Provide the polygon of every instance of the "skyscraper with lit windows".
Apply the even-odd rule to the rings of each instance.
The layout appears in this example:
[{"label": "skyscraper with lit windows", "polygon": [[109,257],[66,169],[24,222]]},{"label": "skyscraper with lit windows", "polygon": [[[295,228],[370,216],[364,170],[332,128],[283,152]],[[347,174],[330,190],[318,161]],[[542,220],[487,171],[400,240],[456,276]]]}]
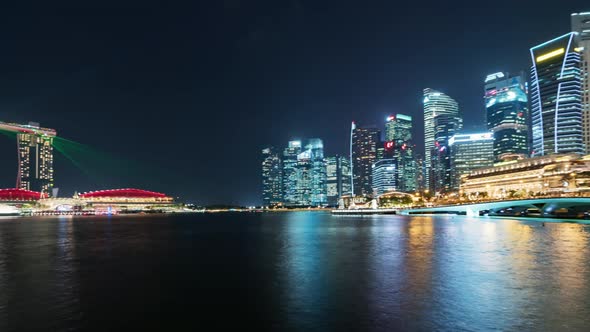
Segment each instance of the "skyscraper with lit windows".
[{"label": "skyscraper with lit windows", "polygon": [[492,167],[494,162],[494,136],[492,132],[481,132],[483,133],[463,134],[454,134],[449,140],[449,145],[451,152],[451,165],[453,181],[453,190],[459,190],[462,177],[470,174],[471,171],[481,168],[488,167]]},{"label": "skyscraper with lit windows", "polygon": [[582,80],[582,103],[583,109],[582,113],[583,125],[583,140],[585,147],[586,154],[590,154],[590,12],[571,13],[571,21],[572,31],[578,33],[577,44],[577,48],[581,55],[581,61],[580,65]]},{"label": "skyscraper with lit windows", "polygon": [[385,138],[386,136],[385,149],[387,158],[392,158],[396,163],[396,175],[397,173],[396,186],[398,191],[407,192],[415,192],[417,188],[417,171],[416,162],[414,154],[414,146],[412,143],[412,117],[402,114],[395,114],[387,117]]},{"label": "skyscraper with lit windows", "polygon": [[16,183],[16,187],[20,189],[36,191],[48,196],[52,195],[54,170],[53,165],[53,140],[56,135],[56,131],[52,129],[40,127],[38,123],[31,122],[26,125],[0,122],[0,129],[16,133],[18,152],[18,171]]},{"label": "skyscraper with lit windows", "polygon": [[425,181],[432,193],[440,193],[451,189],[452,185],[452,181],[450,165],[450,156],[448,146],[448,142],[449,138],[462,129],[462,119],[460,115],[458,103],[454,99],[439,91],[427,88],[423,92],[425,143],[425,156],[424,161],[426,170],[425,175]]},{"label": "skyscraper with lit windows", "polygon": [[299,201],[297,187],[299,183],[298,160],[298,155],[301,153],[302,145],[300,140],[293,140],[288,142],[288,146],[284,149],[283,154],[282,166],[283,168],[282,178],[283,186],[283,203],[288,206],[298,205]]},{"label": "skyscraper with lit windows", "polygon": [[263,206],[276,206],[282,204],[283,195],[282,178],[283,169],[282,168],[282,159],[280,153],[273,147],[268,147],[262,150],[262,155],[263,159],[262,164]]},{"label": "skyscraper with lit windows", "polygon": [[529,155],[528,136],[528,121],[529,117],[526,79],[521,75],[510,76],[507,73],[500,72],[487,75],[485,81],[485,93],[484,97],[486,110],[487,129],[493,133],[493,152],[495,161],[501,161],[508,158],[524,158]]},{"label": "skyscraper with lit windows", "polygon": [[531,104],[532,139],[532,156],[538,156],[562,153],[574,153],[583,154],[585,150],[583,140],[582,115],[582,86],[581,51],[577,44],[578,32],[571,32],[531,48],[530,52],[532,61],[530,94]]},{"label": "skyscraper with lit windows", "polygon": [[351,136],[351,148],[352,180],[353,194],[356,196],[372,196],[372,166],[377,158],[377,151],[381,141],[380,132],[377,128],[370,127],[366,128],[357,127],[353,122]]},{"label": "skyscraper with lit windows", "polygon": [[350,166],[348,158],[341,156],[325,157],[326,171],[327,195],[328,205],[333,206],[338,205],[339,199],[343,196],[350,195]]}]

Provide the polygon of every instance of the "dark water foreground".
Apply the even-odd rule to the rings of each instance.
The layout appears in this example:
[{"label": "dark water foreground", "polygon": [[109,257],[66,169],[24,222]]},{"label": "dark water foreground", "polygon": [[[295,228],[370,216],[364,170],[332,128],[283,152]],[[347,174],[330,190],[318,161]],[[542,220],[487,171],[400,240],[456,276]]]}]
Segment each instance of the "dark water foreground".
[{"label": "dark water foreground", "polygon": [[469,331],[473,330],[536,331],[581,331],[590,329],[590,226],[570,223],[546,223],[500,219],[472,219],[465,217],[411,217],[397,216],[335,217],[325,213],[294,212],[271,214],[200,214],[185,216],[145,216],[17,219],[0,219],[0,331],[125,330],[154,330],[171,331],[232,329],[259,331],[264,330],[333,331],[352,330]]}]

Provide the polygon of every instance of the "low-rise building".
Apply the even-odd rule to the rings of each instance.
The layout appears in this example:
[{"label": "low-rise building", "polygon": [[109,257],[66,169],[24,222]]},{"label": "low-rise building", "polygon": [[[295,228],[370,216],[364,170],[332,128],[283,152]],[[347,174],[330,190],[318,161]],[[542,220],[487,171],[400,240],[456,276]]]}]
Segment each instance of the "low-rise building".
[{"label": "low-rise building", "polygon": [[552,155],[512,161],[497,164],[493,167],[483,168],[475,170],[461,178],[460,194],[472,198],[476,197],[492,199],[498,199],[542,196],[579,195],[590,196],[590,155],[582,156],[575,154]]}]

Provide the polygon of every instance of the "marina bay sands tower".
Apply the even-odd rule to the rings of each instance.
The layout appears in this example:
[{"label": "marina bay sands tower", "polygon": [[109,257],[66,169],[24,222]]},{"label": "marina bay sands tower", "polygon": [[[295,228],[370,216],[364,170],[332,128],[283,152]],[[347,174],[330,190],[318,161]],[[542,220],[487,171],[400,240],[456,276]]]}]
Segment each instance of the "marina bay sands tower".
[{"label": "marina bay sands tower", "polygon": [[0,130],[3,130],[16,133],[17,142],[18,164],[18,171],[16,183],[16,188],[41,192],[50,197],[53,187],[53,139],[56,135],[56,130],[47,128],[41,128],[38,123],[30,123],[26,125],[0,122]]}]

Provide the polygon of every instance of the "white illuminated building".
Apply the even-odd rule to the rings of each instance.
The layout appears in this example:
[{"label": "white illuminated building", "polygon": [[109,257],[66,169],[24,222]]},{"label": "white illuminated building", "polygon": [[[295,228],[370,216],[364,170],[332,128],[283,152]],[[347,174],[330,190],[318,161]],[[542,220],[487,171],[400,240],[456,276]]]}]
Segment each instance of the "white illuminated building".
[{"label": "white illuminated building", "polygon": [[459,189],[461,177],[469,174],[473,171],[480,168],[493,166],[494,155],[493,152],[493,146],[494,138],[492,132],[482,132],[484,133],[462,134],[455,135],[449,139],[449,145],[451,152],[451,165],[453,177],[453,189],[457,190]]}]

